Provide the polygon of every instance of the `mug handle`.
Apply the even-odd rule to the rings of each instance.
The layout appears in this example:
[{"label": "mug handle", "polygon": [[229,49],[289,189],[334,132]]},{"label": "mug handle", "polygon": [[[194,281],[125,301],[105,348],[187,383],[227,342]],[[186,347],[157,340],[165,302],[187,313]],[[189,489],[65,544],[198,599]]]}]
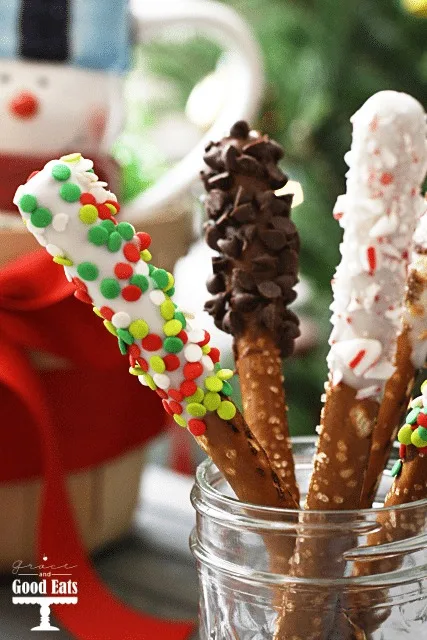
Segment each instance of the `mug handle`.
[{"label": "mug handle", "polygon": [[260,102],[264,83],[260,49],[247,24],[233,9],[219,2],[200,0],[131,0],[131,10],[136,22],[137,41],[145,42],[151,33],[172,25],[181,24],[187,27],[197,27],[198,32],[202,32],[221,45],[233,58],[234,81],[225,106],[221,110],[212,126],[193,149],[151,187],[125,205],[126,219],[136,224],[150,221],[172,201],[177,199],[187,191],[203,167],[202,159],[205,146],[209,141],[222,137],[237,120],[244,119],[251,120],[255,115]]}]

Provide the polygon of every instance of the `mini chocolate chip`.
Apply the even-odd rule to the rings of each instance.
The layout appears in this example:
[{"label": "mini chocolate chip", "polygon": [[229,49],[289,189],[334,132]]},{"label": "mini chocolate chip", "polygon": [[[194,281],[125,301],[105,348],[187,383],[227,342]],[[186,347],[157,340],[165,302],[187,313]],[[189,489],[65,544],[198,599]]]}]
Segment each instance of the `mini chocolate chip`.
[{"label": "mini chocolate chip", "polygon": [[242,244],[240,240],[235,236],[230,239],[222,239],[218,240],[218,246],[221,252],[228,256],[233,258],[237,258],[240,256],[242,248]]},{"label": "mini chocolate chip", "polygon": [[285,232],[288,236],[296,234],[296,229],[294,224],[289,218],[281,216],[273,216],[269,221],[272,226],[276,229]]},{"label": "mini chocolate chip", "polygon": [[233,269],[232,275],[231,286],[236,289],[240,289],[246,291],[251,291],[255,289],[255,284],[254,279],[250,272],[245,271],[241,269]]},{"label": "mini chocolate chip", "polygon": [[215,209],[220,210],[224,205],[227,199],[227,194],[222,191],[218,189],[212,189],[209,194],[206,201],[209,205]]},{"label": "mini chocolate chip", "polygon": [[241,139],[247,138],[250,130],[248,125],[246,121],[242,120],[238,121],[231,127],[230,132],[230,137]]},{"label": "mini chocolate chip", "polygon": [[292,311],[288,309],[286,309],[283,314],[283,320],[292,323],[296,326],[300,325],[299,324],[299,319],[297,315]]},{"label": "mini chocolate chip", "polygon": [[240,312],[249,312],[255,310],[259,303],[259,297],[248,293],[238,293],[232,297],[231,303],[235,311]]},{"label": "mini chocolate chip", "polygon": [[230,261],[229,259],[222,256],[213,256],[212,259],[212,263],[213,273],[217,274],[218,273],[226,272],[228,269],[230,265]]},{"label": "mini chocolate chip", "polygon": [[244,236],[248,242],[253,242],[257,234],[257,228],[255,224],[248,224],[243,227],[242,231],[244,235]]},{"label": "mini chocolate chip", "polygon": [[233,335],[235,335],[242,332],[244,328],[244,322],[242,317],[237,313],[231,310],[228,310],[223,319],[222,325],[225,330]]},{"label": "mini chocolate chip", "polygon": [[261,320],[268,330],[274,333],[276,330],[279,320],[279,314],[277,309],[276,304],[273,303],[268,305],[262,309],[261,314]]},{"label": "mini chocolate chip", "polygon": [[251,156],[260,161],[271,158],[271,154],[270,152],[268,143],[265,137],[262,137],[251,142],[245,145],[242,149],[243,153]]},{"label": "mini chocolate chip", "polygon": [[281,231],[275,230],[270,230],[269,229],[265,230],[259,231],[259,237],[266,247],[274,251],[278,251],[287,245],[287,241],[286,234]]},{"label": "mini chocolate chip", "polygon": [[278,298],[282,295],[282,291],[279,285],[272,281],[265,281],[258,284],[258,290],[263,297],[270,299]]},{"label": "mini chocolate chip", "polygon": [[297,284],[298,280],[298,278],[296,274],[283,274],[276,278],[275,281],[282,289],[284,291],[291,289]]},{"label": "mini chocolate chip", "polygon": [[293,194],[289,193],[290,194],[285,194],[281,196],[277,197],[278,200],[283,202],[286,206],[287,210],[290,211],[293,199]]},{"label": "mini chocolate chip", "polygon": [[265,165],[268,175],[270,179],[270,185],[272,189],[278,189],[283,187],[287,183],[288,179],[287,177],[274,162],[270,162]]},{"label": "mini chocolate chip", "polygon": [[244,175],[263,179],[265,173],[263,165],[256,160],[250,156],[245,155],[236,159],[236,163],[237,167],[236,171]]},{"label": "mini chocolate chip", "polygon": [[253,258],[252,262],[255,270],[259,271],[274,270],[276,269],[278,263],[278,259],[274,256],[267,254],[263,254],[254,258]]},{"label": "mini chocolate chip", "polygon": [[217,146],[212,146],[205,154],[203,158],[204,162],[211,168],[217,171],[224,171],[224,164],[221,152],[221,148]]},{"label": "mini chocolate chip", "polygon": [[280,274],[290,274],[295,275],[298,270],[298,256],[297,252],[292,249],[289,249],[278,254],[278,270]]},{"label": "mini chocolate chip", "polygon": [[223,164],[228,171],[233,171],[237,169],[236,159],[241,153],[234,145],[229,144],[224,147],[221,154],[221,157]]},{"label": "mini chocolate chip", "polygon": [[225,291],[225,282],[223,274],[212,274],[208,279],[206,285],[208,292],[212,294],[216,294]]},{"label": "mini chocolate chip", "polygon": [[210,299],[205,302],[204,308],[208,313],[216,318],[221,318],[225,315],[227,301],[229,296],[225,293],[226,294],[219,294]]},{"label": "mini chocolate chip", "polygon": [[218,249],[217,245],[217,241],[223,236],[216,226],[212,225],[207,225],[205,233],[205,238],[206,242],[210,248],[216,250]]},{"label": "mini chocolate chip", "polygon": [[208,179],[208,183],[211,189],[212,188],[226,190],[232,187],[232,178],[229,172],[224,172],[215,175]]},{"label": "mini chocolate chip", "polygon": [[248,223],[246,222],[253,221],[256,217],[256,213],[250,203],[242,204],[234,209],[233,210],[230,215],[231,218],[241,224]]},{"label": "mini chocolate chip", "polygon": [[276,141],[272,140],[269,139],[269,145],[270,149],[275,161],[277,162],[281,159],[282,159],[284,155],[284,151],[282,146],[278,143]]}]

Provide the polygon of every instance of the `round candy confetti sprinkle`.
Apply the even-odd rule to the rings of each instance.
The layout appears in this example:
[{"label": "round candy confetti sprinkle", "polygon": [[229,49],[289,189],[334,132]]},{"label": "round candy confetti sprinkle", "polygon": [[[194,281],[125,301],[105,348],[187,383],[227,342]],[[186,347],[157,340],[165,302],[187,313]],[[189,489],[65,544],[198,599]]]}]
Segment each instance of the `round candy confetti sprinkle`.
[{"label": "round candy confetti sprinkle", "polygon": [[39,207],[32,212],[30,217],[31,223],[34,227],[41,228],[48,226],[51,222],[53,217],[49,209],[41,207]]},{"label": "round candy confetti sprinkle", "polygon": [[82,193],[79,199],[80,203],[84,205],[87,204],[96,204],[96,200],[92,193],[85,192],[83,193]]},{"label": "round candy confetti sprinkle", "polygon": [[184,418],[177,414],[175,414],[174,413],[173,418],[178,425],[182,427],[186,427],[186,422]]},{"label": "round candy confetti sprinkle", "polygon": [[427,414],[424,413],[423,410],[418,414],[417,419],[417,424],[424,427],[427,427]]},{"label": "round candy confetti sprinkle", "polygon": [[129,285],[125,287],[124,287],[122,291],[122,295],[123,299],[129,302],[134,302],[138,300],[141,296],[142,295],[141,290],[140,288],[134,285]]},{"label": "round candy confetti sprinkle", "polygon": [[191,434],[196,437],[200,436],[204,434],[206,430],[206,425],[204,421],[196,419],[197,418],[193,418],[188,421],[188,428]]},{"label": "round candy confetti sprinkle", "polygon": [[214,371],[214,364],[210,357],[210,353],[209,355],[203,355],[201,361],[203,365],[208,372],[210,372]]},{"label": "round candy confetti sprinkle", "polygon": [[182,329],[182,324],[177,320],[171,320],[166,322],[163,326],[163,331],[166,336],[175,336],[179,334]]},{"label": "round candy confetti sprinkle", "polygon": [[183,341],[176,337],[167,337],[164,342],[164,349],[169,353],[177,353],[181,351],[183,347]]},{"label": "round candy confetti sprinkle", "polygon": [[129,279],[133,274],[133,270],[132,266],[127,263],[121,262],[120,262],[115,265],[114,270],[115,275],[119,279]]},{"label": "round candy confetti sprinkle", "polygon": [[77,267],[77,272],[79,276],[83,279],[88,281],[92,281],[96,279],[99,275],[99,271],[98,267],[94,263],[88,262],[81,262]]},{"label": "round candy confetti sprinkle", "polygon": [[181,401],[185,398],[184,397],[181,392],[173,388],[168,390],[168,395],[173,399],[178,402],[183,402]]},{"label": "round candy confetti sprinkle", "polygon": [[137,275],[133,275],[130,279],[131,284],[136,286],[143,292],[147,291],[149,284],[148,279],[143,275],[135,274]]},{"label": "round candy confetti sprinkle", "polygon": [[112,220],[102,220],[101,225],[101,226],[107,230],[109,234],[115,231],[116,226]]},{"label": "round candy confetti sprinkle", "polygon": [[137,363],[140,368],[144,371],[147,372],[149,367],[147,362],[144,358],[140,357],[137,358]]},{"label": "round candy confetti sprinkle", "polygon": [[426,446],[427,444],[425,440],[421,438],[417,428],[416,430],[412,432],[411,438],[411,442],[415,447],[420,448]]},{"label": "round candy confetti sprinkle", "polygon": [[105,327],[112,335],[113,335],[117,337],[117,331],[110,321],[106,320],[105,319],[103,323]]},{"label": "round candy confetti sprinkle", "polygon": [[165,300],[160,306],[160,312],[162,316],[165,320],[172,320],[174,316],[175,311],[175,307],[172,301],[170,300]]},{"label": "round candy confetti sprinkle", "polygon": [[147,249],[140,252],[140,257],[142,261],[148,262],[152,259],[152,255]]},{"label": "round candy confetti sprinkle", "polygon": [[111,321],[116,328],[124,329],[129,327],[131,320],[131,319],[128,313],[121,311],[114,314]]},{"label": "round candy confetti sprinkle", "polygon": [[175,282],[174,279],[173,275],[169,272],[167,272],[168,274],[168,283],[167,287],[164,288],[165,291],[169,291],[173,286]]},{"label": "round candy confetti sprinkle", "polygon": [[143,375],[147,385],[150,389],[154,390],[156,389],[156,385],[152,377],[147,373]]},{"label": "round candy confetti sprinkle", "polygon": [[170,385],[170,378],[166,374],[156,373],[155,373],[153,377],[153,379],[156,385],[162,389],[168,389]]},{"label": "round candy confetti sprinkle", "polygon": [[166,369],[165,364],[163,360],[160,356],[152,356],[149,361],[150,365],[154,372],[162,374]]},{"label": "round candy confetti sprinkle", "polygon": [[427,429],[421,426],[417,428],[417,432],[419,437],[425,442],[425,445],[423,446],[427,446]]},{"label": "round candy confetti sprinkle", "polygon": [[166,398],[168,397],[166,391],[163,390],[159,388],[156,389],[156,393],[160,398],[164,399],[168,399]]},{"label": "round candy confetti sprinkle", "polygon": [[180,415],[182,414],[183,410],[182,406],[177,402],[173,400],[169,402],[170,408],[172,409],[173,413]]},{"label": "round candy confetti sprinkle", "polygon": [[120,248],[122,244],[122,239],[119,233],[115,231],[113,231],[109,236],[107,244],[109,251],[113,252],[117,252]]},{"label": "round candy confetti sprinkle", "polygon": [[179,368],[180,366],[180,361],[178,357],[174,354],[167,354],[163,359],[167,371],[173,371]]},{"label": "round candy confetti sprinkle", "polygon": [[79,210],[79,219],[85,224],[89,225],[94,223],[98,218],[98,211],[95,206],[91,204],[87,204],[82,206]]},{"label": "round candy confetti sprinkle", "polygon": [[216,411],[220,405],[221,403],[221,398],[219,394],[214,392],[208,392],[205,396],[203,402],[204,405],[208,411]]},{"label": "round candy confetti sprinkle", "polygon": [[139,232],[136,234],[139,241],[140,246],[140,250],[142,251],[146,249],[150,246],[151,242],[151,238],[149,234],[145,232]]},{"label": "round candy confetti sprinkle", "polygon": [[142,320],[143,319],[133,320],[129,326],[129,331],[135,339],[143,339],[148,335],[149,331],[149,327],[146,321]]},{"label": "round candy confetti sprinkle", "polygon": [[[200,361],[202,357],[202,350],[199,345],[190,343],[190,344],[186,345],[184,349],[184,355],[187,361],[191,363],[195,363]],[[173,323],[178,321],[174,320]]]},{"label": "round candy confetti sprinkle", "polygon": [[167,290],[168,295],[172,297],[175,293],[175,287],[171,287],[171,288]]},{"label": "round candy confetti sprinkle", "polygon": [[174,318],[180,321],[184,330],[186,327],[186,321],[185,317],[183,313],[179,311],[177,311],[174,316]]},{"label": "round candy confetti sprinkle", "polygon": [[139,251],[135,244],[129,242],[124,245],[123,249],[123,253],[127,260],[131,262],[138,262],[140,258]]},{"label": "round candy confetti sprinkle", "polygon": [[118,344],[120,352],[122,355],[126,355],[127,353],[127,346],[125,342],[119,337],[118,338]]},{"label": "round candy confetti sprinkle", "polygon": [[402,460],[397,460],[394,464],[392,468],[391,473],[392,477],[395,477],[399,475],[401,471],[403,465]]},{"label": "round candy confetti sprinkle", "polygon": [[93,311],[98,317],[102,318],[103,317],[101,313],[100,309],[99,309],[95,306],[93,307]]},{"label": "round candy confetti sprinkle", "polygon": [[420,412],[420,408],[416,407],[409,412],[406,418],[406,422],[409,424],[415,424],[417,420],[418,415]]},{"label": "round candy confetti sprinkle", "polygon": [[186,407],[187,412],[194,417],[203,417],[206,413],[206,407],[199,403],[188,403]]},{"label": "round candy confetti sprinkle", "polygon": [[228,396],[232,395],[233,391],[233,389],[231,385],[228,381],[223,381],[223,385],[222,392],[224,395]]},{"label": "round candy confetti sprinkle", "polygon": [[155,334],[148,334],[142,341],[142,346],[144,350],[149,351],[156,351],[162,348],[162,342],[161,337]]},{"label": "round candy confetti sprinkle", "polygon": [[169,403],[165,400],[163,400],[162,403],[165,410],[170,416],[173,416],[173,412],[169,405]]},{"label": "round candy confetti sprinkle", "polygon": [[69,220],[69,216],[67,214],[63,213],[58,213],[53,217],[52,224],[53,229],[58,232],[63,232],[66,228],[68,224]]},{"label": "round candy confetti sprinkle", "polygon": [[63,266],[73,266],[74,263],[69,259],[61,256],[55,256],[52,261]]},{"label": "round candy confetti sprinkle", "polygon": [[139,261],[135,266],[135,273],[139,274],[140,275],[148,276],[149,274],[149,270],[148,266],[145,262],[141,261]]},{"label": "round candy confetti sprinkle", "polygon": [[71,175],[71,171],[69,167],[67,165],[61,164],[56,164],[52,169],[52,175],[54,179],[60,181],[64,181],[68,179]]},{"label": "round candy confetti sprinkle", "polygon": [[80,153],[76,152],[77,153],[66,154],[68,155],[61,156],[60,160],[71,163],[77,163],[82,157]]},{"label": "round candy confetti sprinkle", "polygon": [[236,414],[236,407],[232,402],[228,401],[222,401],[220,405],[217,410],[217,413],[220,418],[224,420],[231,420]]},{"label": "round candy confetti sprinkle", "polygon": [[220,359],[220,352],[218,348],[214,347],[212,347],[210,352],[209,353],[209,357],[212,361],[213,363],[217,363]]},{"label": "round candy confetti sprinkle", "polygon": [[161,289],[165,288],[168,284],[168,276],[167,272],[163,269],[156,269],[151,273],[151,277],[159,288]]},{"label": "round candy confetti sprinkle", "polygon": [[187,333],[183,330],[181,330],[177,336],[178,338],[182,340],[183,344],[185,344],[188,342],[188,338]]},{"label": "round candy confetti sprinkle", "polygon": [[407,446],[403,444],[400,444],[399,449],[399,457],[400,459],[404,459],[406,456]]},{"label": "round candy confetti sprinkle", "polygon": [[135,233],[135,230],[133,226],[129,223],[125,222],[120,222],[117,226],[117,230],[123,239],[128,241],[132,239]]},{"label": "round candy confetti sprinkle", "polygon": [[188,363],[184,365],[183,372],[185,378],[189,380],[191,380],[195,379],[200,376],[203,372],[203,367],[201,363],[197,362],[191,362],[193,363]]},{"label": "round candy confetti sprinkle", "polygon": [[160,306],[165,300],[165,295],[162,291],[158,290],[152,290],[154,291],[150,291],[149,295],[150,299],[156,306]]},{"label": "round candy confetti sprinkle", "polygon": [[201,346],[202,350],[202,353],[205,355],[209,354],[211,348],[208,344]]},{"label": "round candy confetti sprinkle", "polygon": [[101,246],[107,243],[109,235],[107,229],[101,226],[96,226],[89,229],[88,234],[88,239],[90,243],[96,246]]},{"label": "round candy confetti sprinkle", "polygon": [[60,191],[60,195],[62,199],[68,202],[72,203],[78,201],[81,195],[81,191],[78,185],[73,183],[66,183],[61,186]]},{"label": "round candy confetti sprinkle", "polygon": [[26,213],[30,213],[34,211],[37,207],[37,201],[36,197],[31,194],[25,194],[20,198],[19,202],[19,206],[22,211]]},{"label": "round candy confetti sprinkle", "polygon": [[233,377],[233,371],[229,369],[222,369],[217,372],[217,377],[221,380],[228,380]]},{"label": "round candy confetti sprinkle", "polygon": [[108,299],[113,299],[117,297],[120,293],[120,285],[115,279],[111,278],[106,278],[101,281],[100,290],[103,296]]},{"label": "round candy confetti sprinkle", "polygon": [[221,391],[223,387],[223,383],[220,379],[215,376],[207,376],[204,382],[206,388],[210,391],[215,392],[219,392]]},{"label": "round candy confetti sprinkle", "polygon": [[188,397],[193,395],[197,390],[197,386],[194,381],[185,381],[181,384],[180,389],[180,391],[183,395],[184,397]]},{"label": "round candy confetti sprinkle", "polygon": [[191,342],[195,343],[199,343],[204,339],[204,335],[205,333],[203,329],[197,328],[195,329],[191,329],[188,333],[188,337]]},{"label": "round candy confetti sprinkle", "polygon": [[133,344],[134,340],[133,336],[130,333],[130,332],[125,329],[121,328],[120,327],[117,331],[118,336],[123,340],[123,342],[129,345]]},{"label": "round candy confetti sprinkle", "polygon": [[[92,305],[93,302],[91,297],[89,296],[87,292],[81,290],[77,290],[74,292],[74,296],[79,300],[84,303]],[[54,261],[56,260],[54,257]]]},{"label": "round candy confetti sprinkle", "polygon": [[106,319],[111,321],[114,314],[114,312],[110,307],[106,306],[102,306],[100,309],[100,312],[103,318],[104,317]]},{"label": "round candy confetti sprinkle", "polygon": [[187,400],[188,403],[202,403],[205,396],[205,394],[203,390],[199,387],[198,386],[195,392],[195,393],[188,397]]}]

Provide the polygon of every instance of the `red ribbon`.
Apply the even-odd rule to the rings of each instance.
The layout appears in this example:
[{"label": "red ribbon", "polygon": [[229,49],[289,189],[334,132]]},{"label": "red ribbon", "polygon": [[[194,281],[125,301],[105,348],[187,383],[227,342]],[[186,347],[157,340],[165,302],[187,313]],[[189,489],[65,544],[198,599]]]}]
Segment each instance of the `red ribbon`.
[{"label": "red ribbon", "polygon": [[[55,426],[50,405],[51,398],[46,398],[42,378],[34,370],[28,355],[28,349],[39,349],[65,358],[76,366],[92,370],[92,385],[105,366],[113,373],[109,388],[101,389],[96,398],[96,387],[91,389],[95,394],[95,407],[99,407],[103,399],[117,392],[116,379],[119,369],[115,370],[116,356],[111,356],[116,345],[110,340],[108,349],[104,343],[104,336],[95,317],[91,318],[89,311],[69,298],[72,289],[64,279],[62,273],[43,251],[6,266],[0,273],[0,380],[2,396],[15,399],[15,404],[32,427],[30,441],[20,439],[18,435],[29,434],[29,430],[10,415],[2,418],[4,429],[2,439],[7,439],[6,455],[0,459],[0,469],[7,458],[18,462],[23,450],[30,448],[30,458],[41,461],[43,469],[43,492],[38,535],[39,562],[46,553],[53,564],[78,565],[72,572],[74,581],[78,581],[78,605],[58,605],[53,608],[57,620],[79,640],[185,640],[195,628],[192,622],[176,622],[159,620],[132,610],[116,599],[100,582],[85,552],[76,528],[65,485],[65,469],[70,468],[64,462],[67,452]],[[151,423],[158,431],[160,410],[156,396],[135,385],[139,394],[139,402],[132,405],[133,421],[142,432],[141,423],[147,415],[146,402],[152,402]],[[83,407],[75,407],[70,397],[71,413],[82,413]],[[136,408],[144,406],[144,414],[139,417]],[[35,467],[26,469],[27,475],[34,473]],[[92,430],[87,430],[86,439],[90,441]],[[95,447],[86,445],[88,450],[97,448],[98,440]],[[118,356],[122,371],[124,361]],[[85,313],[80,317],[80,307]],[[121,395],[117,399],[120,407]]]}]

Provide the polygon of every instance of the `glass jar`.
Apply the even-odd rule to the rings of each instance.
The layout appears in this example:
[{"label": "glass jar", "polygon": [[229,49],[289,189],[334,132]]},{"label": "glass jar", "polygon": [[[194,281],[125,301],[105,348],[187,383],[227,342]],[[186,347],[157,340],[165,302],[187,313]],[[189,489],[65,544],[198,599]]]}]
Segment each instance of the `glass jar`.
[{"label": "glass jar", "polygon": [[[197,513],[197,522],[190,539],[191,550],[197,561],[200,589],[200,640],[305,640],[309,637],[318,640],[397,640],[426,637],[427,621],[427,500],[386,510],[378,502],[369,510],[312,512],[259,507],[238,502],[229,486],[211,461],[206,459],[199,467],[191,499]],[[327,559],[320,568],[299,578],[290,576],[288,560],[295,551],[295,543],[302,540],[302,535],[306,544],[323,545]],[[297,438],[294,442],[297,475],[302,497],[307,490],[312,468],[315,438]],[[385,521],[395,527],[399,522],[416,523],[415,527],[406,527],[404,540],[381,540],[378,546],[378,536]],[[295,601],[302,630],[288,629],[283,606],[291,607]],[[383,498],[391,484],[390,472],[386,470],[379,492],[379,499]],[[321,629],[309,636],[307,630],[315,620],[322,622]],[[274,561],[279,549],[285,557],[281,562]]]}]

